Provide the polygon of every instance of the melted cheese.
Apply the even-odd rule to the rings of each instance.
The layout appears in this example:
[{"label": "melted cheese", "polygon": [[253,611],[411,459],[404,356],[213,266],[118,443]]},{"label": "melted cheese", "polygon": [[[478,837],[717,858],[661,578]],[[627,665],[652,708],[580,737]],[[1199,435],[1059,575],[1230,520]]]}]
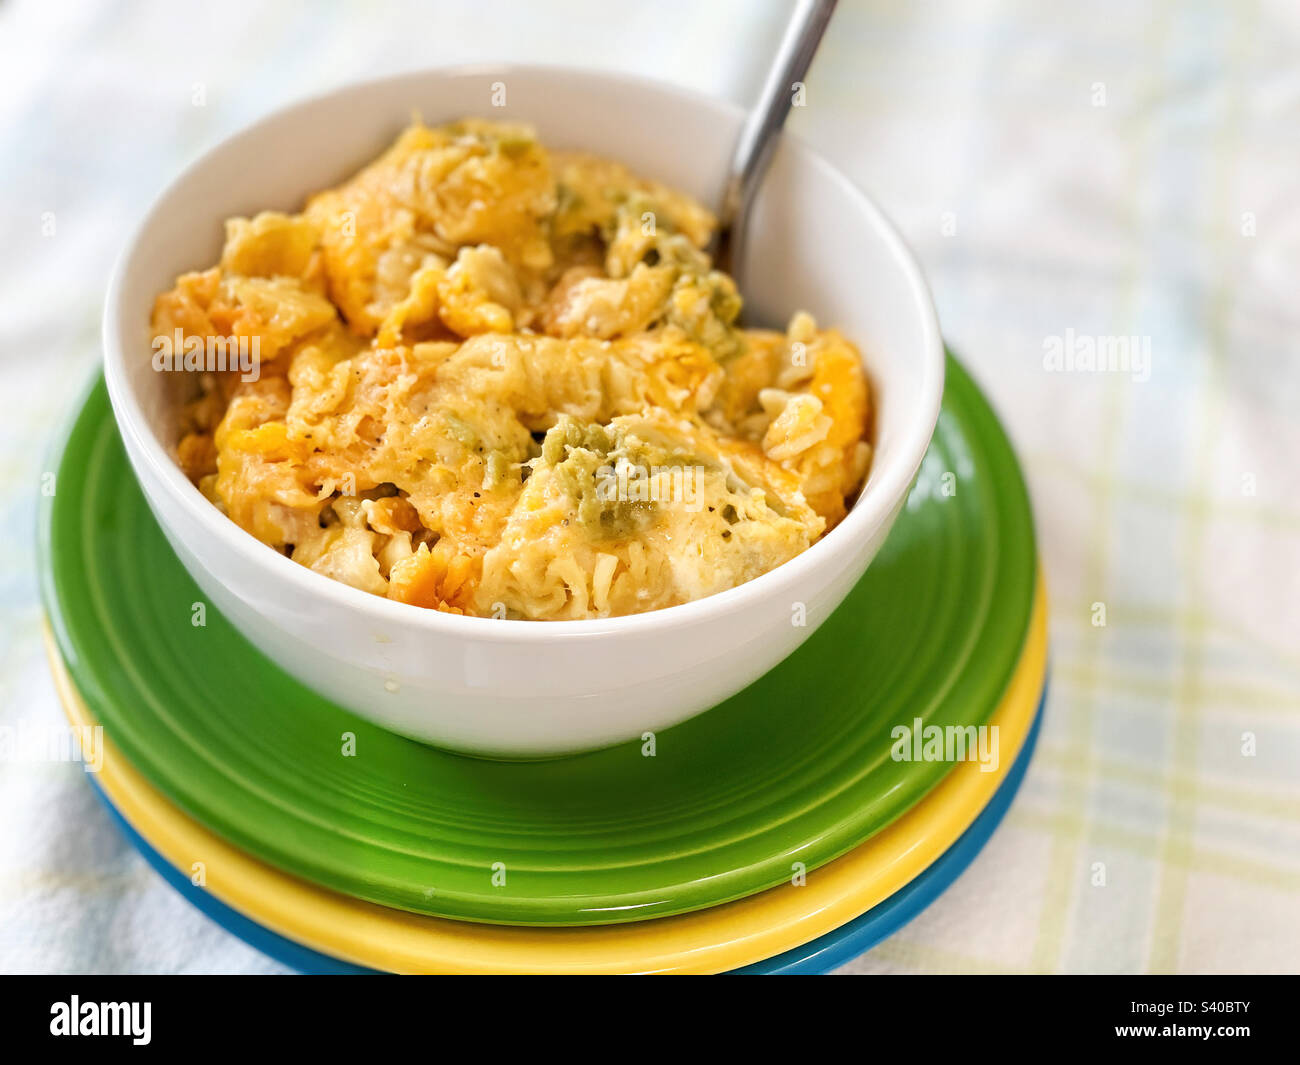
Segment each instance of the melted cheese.
[{"label": "melted cheese", "polygon": [[691,601],[746,582],[804,551],[841,518],[868,471],[870,399],[858,352],[847,339],[797,314],[785,334],[737,328],[741,295],[704,253],[714,220],[699,203],[600,158],[546,151],[527,128],[470,120],[436,128],[413,124],[390,149],[344,184],[311,197],[302,213],[231,220],[219,264],[185,276],[155,301],[155,334],[258,340],[258,374],[199,373],[177,459],[215,505],[256,538],[331,579],[418,606],[490,617],[569,619],[629,614]]}]

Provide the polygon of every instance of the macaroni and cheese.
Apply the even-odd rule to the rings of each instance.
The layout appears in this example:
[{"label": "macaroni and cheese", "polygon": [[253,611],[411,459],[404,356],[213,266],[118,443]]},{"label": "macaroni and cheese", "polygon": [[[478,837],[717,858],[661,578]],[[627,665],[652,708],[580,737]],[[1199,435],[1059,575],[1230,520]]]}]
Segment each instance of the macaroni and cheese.
[{"label": "macaroni and cheese", "polygon": [[528,127],[469,119],[435,128],[416,123],[350,181],[312,196],[299,214],[265,213],[229,221],[219,264],[182,277],[155,301],[152,330],[160,337],[239,342],[257,352],[256,370],[197,368],[176,456],[183,470],[240,527],[305,567],[376,595],[452,613],[530,619],[573,619],[631,614],[691,601],[746,582],[800,554],[842,518],[868,472],[870,397],[859,354],[851,342],[799,312],[784,332],[739,328],[740,292],[704,253],[715,221],[697,201],[600,158],[545,149]]}]

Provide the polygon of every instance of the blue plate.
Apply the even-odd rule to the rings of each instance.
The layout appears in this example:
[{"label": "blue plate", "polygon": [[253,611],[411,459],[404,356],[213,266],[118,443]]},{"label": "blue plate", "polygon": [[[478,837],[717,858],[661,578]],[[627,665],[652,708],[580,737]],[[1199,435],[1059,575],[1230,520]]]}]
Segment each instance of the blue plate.
[{"label": "blue plate", "polygon": [[[826,973],[865,952],[900,929],[923,910],[958,878],[992,835],[1014,799],[1028,767],[1040,731],[1046,694],[1046,684],[1034,721],[1023,748],[992,799],[961,837],[925,871],[888,899],[843,926],[808,943],[761,962],[733,971],[741,975]],[[230,933],[279,962],[304,974],[374,974],[379,971],[331,958],[266,929],[193,884],[187,875],[172,866],[125,820],[88,774],[94,789],[123,835],[160,875],[198,909]]]}]

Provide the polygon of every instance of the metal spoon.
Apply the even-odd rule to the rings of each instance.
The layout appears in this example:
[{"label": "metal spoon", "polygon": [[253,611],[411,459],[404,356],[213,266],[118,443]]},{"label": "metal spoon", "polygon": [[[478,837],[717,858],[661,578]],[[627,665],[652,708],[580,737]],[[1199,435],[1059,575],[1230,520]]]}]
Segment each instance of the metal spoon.
[{"label": "metal spoon", "polygon": [[718,227],[709,250],[716,268],[735,276],[733,269],[743,261],[743,245],[749,212],[756,192],[769,165],[781,130],[793,102],[794,85],[803,80],[836,5],[836,0],[796,0],[796,6],[757,102],[747,118],[738,139],[718,214]]}]

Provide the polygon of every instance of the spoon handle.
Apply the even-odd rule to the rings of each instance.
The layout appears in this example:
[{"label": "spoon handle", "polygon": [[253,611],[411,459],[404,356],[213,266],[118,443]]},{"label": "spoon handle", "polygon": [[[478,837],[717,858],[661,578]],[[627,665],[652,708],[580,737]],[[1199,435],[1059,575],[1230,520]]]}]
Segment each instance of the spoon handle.
[{"label": "spoon handle", "polygon": [[778,135],[792,105],[795,84],[803,81],[836,5],[836,0],[796,0],[796,5],[755,106],[748,116],[738,138],[718,216],[719,222],[711,251],[716,268],[730,273],[741,260],[741,246],[750,205],[775,150]]}]

